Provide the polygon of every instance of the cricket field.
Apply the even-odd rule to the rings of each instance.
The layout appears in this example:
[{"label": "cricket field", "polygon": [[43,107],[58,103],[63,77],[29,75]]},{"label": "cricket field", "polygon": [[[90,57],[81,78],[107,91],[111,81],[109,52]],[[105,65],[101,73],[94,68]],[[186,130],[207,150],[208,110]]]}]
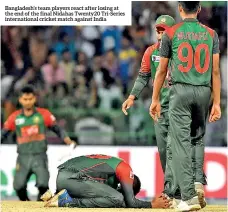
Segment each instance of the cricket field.
[{"label": "cricket field", "polygon": [[[129,209],[109,208],[105,209],[101,208],[100,209],[88,208],[83,209],[81,208],[45,208],[44,206],[44,202],[37,202],[33,201],[29,202],[13,201],[2,201],[1,204],[1,211],[4,212],[55,212],[73,212],[71,211],[80,212],[142,212],[146,211],[157,212],[175,212],[175,210],[171,209]],[[227,206],[223,205],[209,205],[205,208],[200,210],[200,212],[227,212]]]}]

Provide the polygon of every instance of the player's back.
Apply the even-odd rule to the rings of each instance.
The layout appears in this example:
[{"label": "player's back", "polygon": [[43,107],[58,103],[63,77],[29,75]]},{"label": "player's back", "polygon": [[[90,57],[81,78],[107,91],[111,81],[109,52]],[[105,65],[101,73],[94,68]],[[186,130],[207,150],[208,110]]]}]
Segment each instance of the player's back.
[{"label": "player's back", "polygon": [[171,78],[173,84],[178,83],[182,83],[196,85],[211,86],[212,66],[213,47],[215,31],[199,23],[197,19],[185,19],[184,21],[174,26],[166,32],[171,41],[172,52],[171,53]]},{"label": "player's back", "polygon": [[[100,180],[105,183],[112,184],[114,180],[115,182],[116,176],[116,169],[118,165],[122,162],[122,159],[106,155],[102,155],[98,154],[99,155],[87,155],[73,158],[65,162],[58,167],[60,169],[64,169],[72,172],[73,173],[80,173],[84,174],[89,177],[93,178],[97,180]],[[108,181],[112,181],[112,182],[108,182]]]}]

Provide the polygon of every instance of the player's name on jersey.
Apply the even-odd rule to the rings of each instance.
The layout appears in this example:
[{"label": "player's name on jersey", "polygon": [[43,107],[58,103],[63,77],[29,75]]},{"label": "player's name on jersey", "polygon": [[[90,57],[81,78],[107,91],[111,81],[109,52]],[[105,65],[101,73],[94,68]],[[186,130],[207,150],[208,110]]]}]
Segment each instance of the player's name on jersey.
[{"label": "player's name on jersey", "polygon": [[209,34],[208,32],[178,32],[177,35],[178,40],[208,40]]}]

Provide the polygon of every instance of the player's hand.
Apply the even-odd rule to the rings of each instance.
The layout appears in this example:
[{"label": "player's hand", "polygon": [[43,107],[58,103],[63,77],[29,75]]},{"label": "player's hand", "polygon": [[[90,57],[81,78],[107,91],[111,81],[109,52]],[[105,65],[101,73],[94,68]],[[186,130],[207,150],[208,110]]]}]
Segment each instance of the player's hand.
[{"label": "player's hand", "polygon": [[149,112],[151,117],[152,117],[154,121],[158,121],[158,119],[160,116],[161,110],[161,106],[159,101],[153,101],[150,106]]},{"label": "player's hand", "polygon": [[66,137],[65,139],[64,137],[64,142],[68,145],[69,145],[73,148],[75,148],[77,146],[77,142],[76,142],[72,140],[68,137]]},{"label": "player's hand", "polygon": [[171,200],[168,200],[163,194],[159,196],[158,196],[153,199],[151,203],[153,209],[154,208],[165,208],[163,209],[169,208],[171,204]]},{"label": "player's hand", "polygon": [[134,99],[130,97],[122,104],[122,110],[125,115],[129,115],[128,114],[127,110],[134,105]]},{"label": "player's hand", "polygon": [[220,119],[221,117],[221,110],[220,105],[216,104],[213,104],[212,108],[210,113],[209,122],[214,122]]}]

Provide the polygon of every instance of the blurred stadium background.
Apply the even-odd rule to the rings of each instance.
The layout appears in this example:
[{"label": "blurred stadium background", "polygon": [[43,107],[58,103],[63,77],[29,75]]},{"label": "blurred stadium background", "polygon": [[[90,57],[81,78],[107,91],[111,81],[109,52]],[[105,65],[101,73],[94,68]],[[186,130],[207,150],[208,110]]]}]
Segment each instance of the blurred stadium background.
[{"label": "blurred stadium background", "polygon": [[[151,84],[145,89],[134,107],[130,111],[129,116],[124,116],[121,110],[122,101],[128,96],[138,72],[144,51],[150,45],[156,42],[154,26],[156,18],[164,13],[173,16],[177,22],[181,20],[176,10],[177,2],[132,2],[132,26],[121,27],[115,26],[1,26],[1,126],[8,116],[19,107],[17,100],[18,91],[26,84],[32,84],[36,87],[38,94],[38,106],[47,108],[56,115],[59,125],[66,129],[72,139],[76,139],[80,145],[87,145],[90,150],[90,145],[121,146],[148,146],[154,155],[157,148],[153,148],[156,144],[153,122],[148,113],[148,109],[151,102]],[[208,151],[216,154],[225,153],[225,148],[220,148],[227,146],[227,63],[227,1],[206,1],[201,3],[203,8],[198,18],[202,23],[216,30],[220,38],[222,89],[222,108],[223,116],[218,122],[207,125],[207,131],[205,137],[205,145],[218,148],[208,148]],[[16,194],[7,187],[10,182],[9,177],[14,167],[9,168],[5,171],[1,166],[1,192],[3,199]],[[219,165],[217,169],[226,177],[222,188],[225,195],[215,195],[211,194],[210,198],[227,199],[227,185],[226,176],[227,172],[226,156],[222,157],[225,172],[221,171]],[[9,152],[3,151],[6,156],[10,153],[16,155],[15,145],[15,134],[7,139],[7,144],[1,147],[2,155],[4,146],[9,149]],[[145,148],[136,151],[135,147],[126,147],[121,154],[129,151],[133,156],[146,152]],[[56,138],[54,134],[48,133],[49,144],[62,145],[61,141]],[[111,152],[109,147],[101,147],[99,151],[106,151]],[[10,162],[14,166],[14,159],[9,158]],[[152,172],[157,172],[155,165]],[[212,155],[208,155],[210,161]],[[116,152],[121,151],[114,148]],[[157,192],[155,190],[151,195]]]}]

